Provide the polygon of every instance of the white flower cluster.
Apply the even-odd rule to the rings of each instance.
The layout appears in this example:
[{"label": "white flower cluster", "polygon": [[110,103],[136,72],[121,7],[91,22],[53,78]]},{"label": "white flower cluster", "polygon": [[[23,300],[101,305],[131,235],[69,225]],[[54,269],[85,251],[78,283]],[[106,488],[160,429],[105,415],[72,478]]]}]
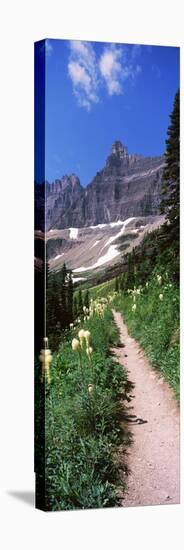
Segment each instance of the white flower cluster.
[{"label": "white flower cluster", "polygon": [[117,293],[112,294],[114,295],[108,295],[108,303],[110,303],[114,300],[115,296]]},{"label": "white flower cluster", "polygon": [[84,306],[83,305],[84,320],[84,321],[89,320],[90,316],[89,314],[89,310],[88,307]]},{"label": "white flower cluster", "polygon": [[96,314],[100,317],[104,317],[104,315],[107,305],[111,303],[114,299],[117,293],[113,292],[114,293],[110,294],[106,297],[97,298],[95,299],[91,298],[90,301],[89,313],[89,317],[91,317],[95,314]]},{"label": "white flower cluster", "polygon": [[91,317],[95,314],[96,314],[100,317],[104,317],[104,315],[107,303],[106,298],[101,299],[95,300],[91,299],[90,304],[89,312],[89,316]]},{"label": "white flower cluster", "polygon": [[132,308],[132,312],[133,310],[134,314],[137,308],[136,302],[136,298],[141,295],[142,289],[141,287],[137,288],[134,285],[134,289],[128,289],[127,292],[132,298],[134,303],[133,302]]},{"label": "white flower cluster", "polygon": [[81,321],[78,317],[78,319],[75,319],[73,323],[70,323],[69,327],[70,329],[71,330],[75,328],[75,326],[81,323]]},{"label": "white flower cluster", "polygon": [[80,339],[74,338],[72,341],[72,347],[73,351],[75,351],[79,352],[84,348],[86,348],[86,354],[90,357],[93,351],[93,349],[90,344],[91,339],[91,335],[90,331],[81,329],[78,333],[78,338]]},{"label": "white flower cluster", "polygon": [[138,288],[134,287],[134,289],[128,289],[127,292],[129,294],[132,296],[134,301],[135,301],[136,296],[139,296],[141,294],[142,288],[140,287]]},{"label": "white flower cluster", "polygon": [[158,274],[157,275],[157,280],[160,286],[162,283],[162,276]]}]

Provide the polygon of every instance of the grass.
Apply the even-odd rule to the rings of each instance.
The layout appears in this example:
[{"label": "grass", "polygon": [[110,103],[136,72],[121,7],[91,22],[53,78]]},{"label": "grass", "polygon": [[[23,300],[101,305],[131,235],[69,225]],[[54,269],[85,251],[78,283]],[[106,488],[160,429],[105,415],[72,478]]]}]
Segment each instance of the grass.
[{"label": "grass", "polygon": [[[179,399],[179,298],[178,288],[174,284],[169,282],[167,276],[162,275],[160,283],[157,278],[158,273],[154,273],[153,277],[146,285],[141,288],[140,295],[135,293],[134,298],[132,292],[118,295],[115,300],[114,305],[123,315],[124,319],[127,324],[130,334],[138,340],[143,348],[153,367],[159,370],[172,387],[178,401]],[[137,305],[135,311],[132,310],[133,303]]]},{"label": "grass", "polygon": [[[179,401],[180,385],[180,362],[179,329],[179,288],[169,278],[168,274],[164,270],[162,265],[162,269],[158,267],[153,273],[148,282],[138,286],[141,290],[140,295],[136,294],[134,299],[133,294],[126,291],[118,293],[113,302],[113,307],[121,312],[128,327],[130,333],[142,346],[153,367],[158,369],[171,386],[178,401]],[[112,280],[90,289],[90,294],[94,299],[105,297],[114,292],[115,286],[115,279]],[[136,310],[132,312],[132,306],[136,302]],[[157,276],[161,273],[161,279],[159,283]],[[159,294],[163,294],[163,300],[159,299]]]},{"label": "grass", "polygon": [[[119,505],[118,486],[123,484],[122,472],[117,457],[117,450],[120,445],[126,445],[129,437],[120,427],[120,420],[122,413],[122,402],[126,399],[127,375],[121,366],[113,361],[109,353],[109,347],[119,342],[119,335],[113,323],[111,310],[107,307],[103,318],[95,315],[81,327],[91,332],[93,351],[90,361],[84,348],[82,352],[82,358],[80,363],[78,353],[73,351],[71,347],[72,338],[77,337],[78,328],[68,332],[58,352],[54,354],[51,369],[51,383],[46,385],[46,415],[45,419],[46,443],[45,471],[46,475],[46,510],[62,510],[96,508],[115,506]],[[93,391],[89,394],[89,384],[92,384]],[[39,380],[40,375],[38,366],[37,376]]]},{"label": "grass", "polygon": [[[124,403],[127,398],[128,385],[127,374],[121,366],[113,361],[109,351],[110,347],[119,343],[119,335],[113,322],[110,304],[105,307],[104,317],[95,313],[87,322],[82,322],[79,326],[91,332],[93,352],[90,361],[84,348],[80,363],[78,353],[73,351],[71,345],[72,339],[78,337],[78,328],[67,331],[57,353],[54,353],[51,369],[51,384],[46,383],[46,409],[45,422],[46,442],[43,467],[46,474],[46,495],[45,510],[64,510],[111,507],[120,505],[118,489],[125,485],[125,465],[118,462],[118,448],[124,452],[129,442],[129,436],[122,428],[121,421]],[[114,293],[115,279],[90,289],[90,297],[104,304],[108,295],[113,295],[112,307],[121,312],[128,327],[129,332],[142,346],[153,367],[159,370],[172,387],[179,401],[179,295],[177,286],[169,280],[168,273],[160,272],[157,268],[148,282],[134,290]],[[39,424],[39,411],[43,412],[38,400],[36,417]],[[39,388],[40,368],[38,363],[36,374]],[[89,394],[89,384],[94,389]]]},{"label": "grass", "polygon": [[115,287],[115,279],[112,279],[108,281],[100,284],[97,286],[90,288],[90,296],[94,299],[102,298],[105,297],[113,292]]}]

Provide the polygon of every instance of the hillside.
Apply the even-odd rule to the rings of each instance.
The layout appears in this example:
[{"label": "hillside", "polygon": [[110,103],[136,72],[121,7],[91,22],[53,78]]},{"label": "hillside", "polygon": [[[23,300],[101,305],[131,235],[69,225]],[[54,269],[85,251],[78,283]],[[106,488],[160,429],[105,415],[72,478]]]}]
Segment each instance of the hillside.
[{"label": "hillside", "polygon": [[47,234],[47,255],[51,270],[59,270],[64,261],[69,268],[73,270],[73,277],[76,282],[79,280],[83,282],[87,279],[92,279],[98,274],[101,278],[106,272],[106,276],[112,269],[116,272],[122,264],[124,258],[124,254],[131,251],[133,247],[138,245],[141,241],[146,233],[152,231],[164,221],[164,216],[149,216],[145,217],[128,218],[124,222],[120,220],[107,224],[100,224],[96,226],[91,226],[83,228],[71,228],[63,230],[50,230]]}]

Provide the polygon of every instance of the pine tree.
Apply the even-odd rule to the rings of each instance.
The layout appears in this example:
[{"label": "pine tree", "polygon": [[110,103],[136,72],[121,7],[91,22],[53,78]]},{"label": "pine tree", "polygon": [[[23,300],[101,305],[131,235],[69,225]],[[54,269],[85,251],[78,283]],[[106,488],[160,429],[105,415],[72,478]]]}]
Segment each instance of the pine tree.
[{"label": "pine tree", "polygon": [[122,293],[125,289],[126,290],[127,277],[125,271],[121,276],[119,284],[119,287]]},{"label": "pine tree", "polygon": [[120,280],[119,287],[122,292],[124,288],[124,275],[121,275]]},{"label": "pine tree", "polygon": [[81,315],[83,314],[83,302],[81,289],[79,289],[78,302],[78,314]]},{"label": "pine tree", "polygon": [[74,319],[76,319],[78,315],[78,303],[77,298],[78,297],[74,296],[73,305],[73,315]]},{"label": "pine tree", "polygon": [[85,293],[84,299],[84,303],[85,307],[89,309],[89,290],[87,289]]},{"label": "pine tree", "polygon": [[72,322],[73,320],[73,286],[72,273],[73,272],[69,271],[68,276],[67,299],[67,318],[68,324]]},{"label": "pine tree", "polygon": [[133,250],[132,252],[128,254],[128,258],[127,273],[127,278],[128,288],[133,288],[135,284],[134,267],[134,257]]},{"label": "pine tree", "polygon": [[34,274],[34,290],[35,288],[34,297],[34,304],[35,326],[35,333],[34,337],[35,353],[39,353],[41,348],[43,344],[44,328],[45,303],[44,296],[44,270],[42,264],[39,268],[35,267]]},{"label": "pine tree", "polygon": [[169,247],[172,251],[173,259],[179,263],[179,229],[180,189],[180,95],[178,90],[175,97],[173,110],[170,116],[171,123],[168,128],[166,144],[165,162],[166,162],[165,168],[163,174],[163,186],[161,208],[161,213],[165,214],[166,218],[166,222],[163,228],[163,232],[165,239],[164,246]]},{"label": "pine tree", "polygon": [[118,277],[116,277],[115,282],[115,292],[119,292],[119,282]]},{"label": "pine tree", "polygon": [[[68,323],[67,308],[67,280],[66,282],[67,275],[67,271],[65,263],[64,263],[60,274],[61,278],[60,289],[61,311],[61,319],[60,317],[61,323],[61,327],[64,328],[66,327]],[[59,299],[59,294],[58,297]]]},{"label": "pine tree", "polygon": [[47,294],[47,315],[46,319],[47,333],[48,336],[56,330],[56,325],[59,330],[61,327],[61,302],[59,298],[60,298],[60,288],[59,283],[57,277],[55,273],[49,273],[48,275]]}]

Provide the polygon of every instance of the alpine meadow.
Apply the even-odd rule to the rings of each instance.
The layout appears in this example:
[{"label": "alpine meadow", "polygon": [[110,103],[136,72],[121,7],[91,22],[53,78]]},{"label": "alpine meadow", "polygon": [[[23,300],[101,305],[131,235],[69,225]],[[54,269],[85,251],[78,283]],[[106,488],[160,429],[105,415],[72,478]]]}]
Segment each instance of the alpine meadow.
[{"label": "alpine meadow", "polygon": [[[36,506],[46,511],[135,506],[179,503],[180,405],[180,295],[180,125],[179,48],[57,40],[43,40],[35,44],[35,124],[36,128],[35,185],[35,446]],[[40,134],[43,140],[45,155],[43,160]],[[41,100],[45,89],[43,106]]]}]

